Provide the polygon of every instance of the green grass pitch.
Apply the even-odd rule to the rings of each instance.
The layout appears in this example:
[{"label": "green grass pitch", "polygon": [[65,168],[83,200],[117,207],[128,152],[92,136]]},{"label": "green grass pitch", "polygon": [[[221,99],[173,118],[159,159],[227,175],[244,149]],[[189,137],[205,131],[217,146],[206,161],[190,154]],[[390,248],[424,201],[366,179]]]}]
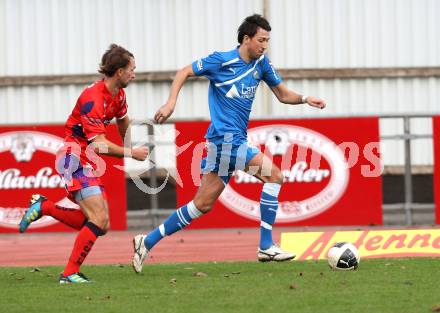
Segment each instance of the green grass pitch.
[{"label": "green grass pitch", "polygon": [[0,311],[5,313],[22,312],[76,312],[121,312],[125,313],[134,312],[201,312],[205,313],[214,312],[281,312],[327,312],[392,313],[440,312],[440,259],[432,258],[407,258],[403,259],[377,259],[361,260],[359,269],[352,272],[332,271],[325,261],[316,261],[277,263],[240,262],[232,263],[196,263],[145,265],[142,274],[136,275],[129,265],[83,266],[83,272],[96,282],[90,284],[74,285],[58,285],[58,277],[61,267],[22,268],[0,268]]}]

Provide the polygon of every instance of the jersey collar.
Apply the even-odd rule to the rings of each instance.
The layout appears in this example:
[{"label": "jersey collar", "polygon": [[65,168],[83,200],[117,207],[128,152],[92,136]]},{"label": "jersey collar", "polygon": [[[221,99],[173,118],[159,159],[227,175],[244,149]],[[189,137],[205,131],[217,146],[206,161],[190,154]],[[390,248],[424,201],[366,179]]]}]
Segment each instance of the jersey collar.
[{"label": "jersey collar", "polygon": [[118,93],[113,97],[112,95],[106,86],[104,82],[104,79],[102,79],[98,82],[99,86],[99,87],[103,94],[106,99],[112,101],[119,98],[121,91],[121,89],[119,89]]},{"label": "jersey collar", "polygon": [[258,62],[258,59],[254,60],[256,59],[249,61],[251,62],[245,62],[247,61],[243,60],[239,52],[240,45],[237,45],[235,49],[235,53],[240,60],[242,62],[246,65],[253,65],[257,60]]}]

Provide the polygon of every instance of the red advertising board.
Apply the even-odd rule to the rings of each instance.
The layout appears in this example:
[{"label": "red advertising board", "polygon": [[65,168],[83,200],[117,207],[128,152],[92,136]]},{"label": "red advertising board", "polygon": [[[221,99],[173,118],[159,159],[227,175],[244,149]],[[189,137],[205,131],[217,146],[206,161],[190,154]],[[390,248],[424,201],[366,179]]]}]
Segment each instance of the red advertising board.
[{"label": "red advertising board", "polygon": [[[284,226],[365,225],[382,225],[382,166],[380,160],[378,118],[340,118],[336,119],[279,120],[250,121],[248,131],[248,141],[250,145],[257,146],[281,168],[285,178],[279,198],[279,206],[276,223]],[[240,171],[236,171],[211,212],[191,224],[190,228],[227,227],[253,227],[259,225],[259,199],[263,184],[257,179]],[[192,200],[200,183],[200,162],[204,148],[204,135],[209,124],[205,122],[180,122],[175,125],[178,134],[176,141],[177,148],[191,142],[190,147],[182,152],[178,148],[177,169],[182,184],[177,186],[177,197],[178,207]]]},{"label": "red advertising board", "polygon": [[435,220],[436,224],[440,224],[440,116],[433,116],[433,136],[434,158],[434,192],[433,190],[435,205]]},{"label": "red advertising board", "polygon": [[[0,233],[9,232],[18,232],[18,224],[29,203],[30,196],[37,193],[42,194],[51,200],[63,206],[76,206],[66,198],[67,194],[62,181],[55,168],[55,153],[62,144],[64,136],[64,125],[51,125],[49,126],[22,126],[0,127]],[[103,157],[106,162],[106,171],[102,178],[108,198],[110,213],[110,229],[115,230],[126,230],[126,189],[124,172],[114,166],[123,166],[123,159]],[[49,217],[44,216],[29,227],[28,232],[71,231],[72,229]],[[122,143],[115,125],[109,125],[107,137],[112,141]]]}]

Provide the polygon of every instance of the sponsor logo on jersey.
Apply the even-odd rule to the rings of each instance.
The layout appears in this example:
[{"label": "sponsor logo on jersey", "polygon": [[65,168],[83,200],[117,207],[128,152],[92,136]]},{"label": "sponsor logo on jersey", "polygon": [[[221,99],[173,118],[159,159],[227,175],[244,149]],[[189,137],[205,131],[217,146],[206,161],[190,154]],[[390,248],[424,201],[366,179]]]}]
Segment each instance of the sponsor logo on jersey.
[{"label": "sponsor logo on jersey", "polygon": [[241,98],[252,99],[255,97],[255,94],[258,87],[258,85],[252,86],[245,86],[242,82],[241,87]]},{"label": "sponsor logo on jersey", "polygon": [[229,91],[226,93],[226,97],[231,98],[240,98],[240,95],[235,85],[233,84]]},{"label": "sponsor logo on jersey", "polygon": [[240,92],[235,85],[236,84],[233,84],[226,94],[226,97],[231,98],[254,99],[256,91],[258,87],[258,85],[248,87],[241,83],[241,87]]}]

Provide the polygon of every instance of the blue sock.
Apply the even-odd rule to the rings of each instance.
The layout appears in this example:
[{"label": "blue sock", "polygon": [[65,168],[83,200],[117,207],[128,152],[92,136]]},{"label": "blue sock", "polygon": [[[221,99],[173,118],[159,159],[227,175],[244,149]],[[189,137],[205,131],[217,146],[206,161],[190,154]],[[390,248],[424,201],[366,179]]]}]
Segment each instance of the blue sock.
[{"label": "blue sock", "polygon": [[272,232],[272,226],[275,222],[278,206],[278,195],[280,191],[281,185],[276,183],[264,183],[260,203],[260,214],[261,218],[260,231],[260,249],[267,249],[273,245]]},{"label": "blue sock", "polygon": [[191,223],[191,221],[201,216],[203,213],[197,209],[192,201],[184,206],[183,206],[170,215],[166,221],[154,230],[147,235],[144,240],[144,243],[147,249],[150,250],[164,237],[172,234],[182,229]]}]

